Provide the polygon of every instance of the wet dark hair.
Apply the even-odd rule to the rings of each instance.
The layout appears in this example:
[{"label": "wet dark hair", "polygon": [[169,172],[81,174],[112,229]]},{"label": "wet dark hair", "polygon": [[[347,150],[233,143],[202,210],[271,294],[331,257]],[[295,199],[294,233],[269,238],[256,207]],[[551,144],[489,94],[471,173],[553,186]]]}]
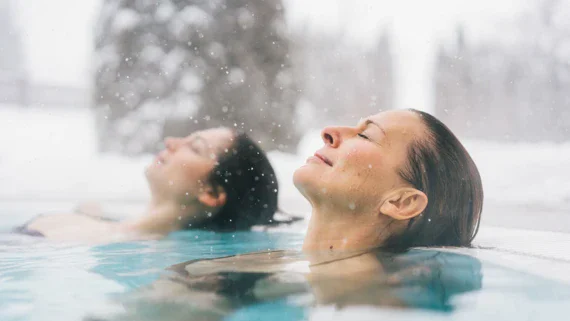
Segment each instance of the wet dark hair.
[{"label": "wet dark hair", "polygon": [[394,250],[400,250],[418,246],[469,246],[478,231],[483,203],[483,190],[480,175],[474,162],[464,147],[450,129],[432,115],[413,109],[409,110],[420,117],[426,128],[426,136],[412,142],[408,148],[408,160],[406,165],[400,170],[399,175],[417,189],[425,193],[428,198],[428,204],[424,211],[418,216],[411,219],[403,232],[392,236],[386,241],[385,246]]},{"label": "wet dark hair", "polygon": [[224,231],[245,230],[250,228],[254,225],[273,225],[275,222],[273,218],[278,206],[278,185],[275,173],[267,157],[261,148],[244,133],[234,133],[233,143],[226,152],[222,152],[219,156],[218,163],[209,176],[209,182],[215,187],[222,187],[226,194],[226,202],[216,215],[210,220],[194,227],[218,231]]}]

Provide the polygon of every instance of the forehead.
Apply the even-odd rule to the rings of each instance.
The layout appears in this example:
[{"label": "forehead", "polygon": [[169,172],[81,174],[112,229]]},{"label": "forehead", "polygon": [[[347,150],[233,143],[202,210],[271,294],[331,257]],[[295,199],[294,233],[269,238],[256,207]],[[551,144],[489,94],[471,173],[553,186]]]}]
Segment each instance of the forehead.
[{"label": "forehead", "polygon": [[198,137],[205,140],[208,144],[215,147],[219,147],[223,146],[226,147],[230,145],[234,135],[230,129],[223,127],[215,128],[197,131],[186,137],[188,139],[192,139]]},{"label": "forehead", "polygon": [[425,135],[425,127],[419,115],[411,111],[405,110],[395,110],[378,113],[368,118],[380,125],[384,130],[388,139],[391,140],[400,140],[407,142]]}]

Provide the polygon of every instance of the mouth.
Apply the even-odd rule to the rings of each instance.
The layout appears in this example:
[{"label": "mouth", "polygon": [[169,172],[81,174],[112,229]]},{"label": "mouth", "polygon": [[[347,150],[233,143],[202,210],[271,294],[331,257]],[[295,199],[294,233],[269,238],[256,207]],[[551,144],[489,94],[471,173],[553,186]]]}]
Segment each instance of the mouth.
[{"label": "mouth", "polygon": [[318,152],[316,152],[313,156],[319,159],[327,165],[332,167],[333,165],[332,161],[330,159]]},{"label": "mouth", "polygon": [[165,164],[165,160],[163,156],[161,154],[163,153],[160,153],[155,157],[154,162],[156,165],[161,165]]}]

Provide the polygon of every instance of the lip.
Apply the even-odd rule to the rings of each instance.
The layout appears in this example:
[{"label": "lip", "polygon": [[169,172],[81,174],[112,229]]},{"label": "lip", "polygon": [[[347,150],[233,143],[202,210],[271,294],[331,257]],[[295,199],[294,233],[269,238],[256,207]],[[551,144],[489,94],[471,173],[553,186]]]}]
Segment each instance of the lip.
[{"label": "lip", "polygon": [[165,164],[165,160],[163,156],[162,157],[162,152],[158,154],[155,158],[155,163],[159,165]]},{"label": "lip", "polygon": [[327,165],[332,167],[333,165],[332,161],[328,158],[322,154],[318,152],[316,152],[313,156],[319,159]]}]

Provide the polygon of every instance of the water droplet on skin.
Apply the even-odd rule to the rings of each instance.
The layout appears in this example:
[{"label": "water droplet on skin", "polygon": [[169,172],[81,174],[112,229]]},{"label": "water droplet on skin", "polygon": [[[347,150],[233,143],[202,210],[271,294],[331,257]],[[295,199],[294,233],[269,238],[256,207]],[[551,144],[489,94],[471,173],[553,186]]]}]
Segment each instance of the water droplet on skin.
[{"label": "water droplet on skin", "polygon": [[349,203],[348,207],[352,210],[354,210],[356,207],[355,203],[351,202],[352,203]]},{"label": "water droplet on skin", "polygon": [[371,169],[372,167],[371,163],[370,165],[369,163],[368,168]]},{"label": "water droplet on skin", "polygon": [[215,159],[216,157],[217,156],[213,153],[211,153],[210,156],[211,159]]}]

